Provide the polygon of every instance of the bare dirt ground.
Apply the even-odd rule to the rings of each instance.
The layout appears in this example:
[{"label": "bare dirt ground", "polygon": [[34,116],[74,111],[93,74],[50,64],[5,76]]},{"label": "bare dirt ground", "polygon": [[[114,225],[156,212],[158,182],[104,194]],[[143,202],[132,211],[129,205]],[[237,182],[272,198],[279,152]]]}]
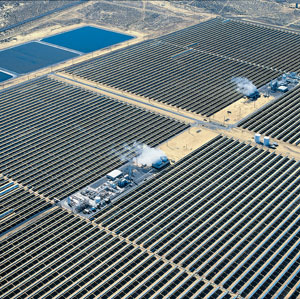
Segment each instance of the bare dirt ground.
[{"label": "bare dirt ground", "polygon": [[29,18],[33,18],[52,11],[56,9],[60,9],[73,3],[67,0],[59,1],[47,1],[43,0],[37,1],[27,0],[29,1],[0,1],[0,30],[2,30],[9,26],[11,26],[29,19]]},{"label": "bare dirt ground", "polygon": [[[22,43],[38,39],[82,26],[87,25],[94,25],[128,34],[146,38],[150,38],[183,28],[215,16],[214,14],[208,13],[196,13],[185,10],[178,9],[163,1],[87,1],[58,12],[49,16],[26,23],[15,28],[4,31],[0,35],[0,49],[10,47]],[[0,15],[0,24],[13,25],[14,23],[13,19],[20,19],[19,15],[24,11],[19,8],[28,5],[22,2],[16,7],[12,5],[10,1],[4,1],[6,14]],[[34,11],[35,7],[31,5],[32,17],[39,14]],[[32,1],[38,3],[44,1]],[[9,16],[14,14],[15,18]],[[49,1],[53,3],[58,1]]]},{"label": "bare dirt ground", "polygon": [[[187,1],[153,1],[149,0],[121,1],[109,0],[98,1],[94,0],[81,2],[73,0],[76,5],[59,10],[70,3],[70,1],[59,1],[38,0],[34,1],[0,1],[0,31],[0,45],[1,49],[75,28],[86,24],[95,25],[114,30],[149,38],[159,36],[209,19],[218,16],[243,19],[275,26],[283,26],[289,29],[300,30],[300,9],[296,9],[294,1],[256,0],[233,0],[205,1],[201,0]],[[30,18],[36,18],[31,21],[11,29],[3,30],[8,27],[24,21]],[[54,9],[58,9],[58,11],[38,19],[37,17]]]},{"label": "bare dirt ground", "polygon": [[176,162],[191,152],[195,150],[219,134],[218,132],[199,126],[195,127],[191,127],[180,134],[176,136],[164,143],[158,147],[165,152],[169,159]]},{"label": "bare dirt ground", "polygon": [[252,113],[274,99],[273,95],[268,97],[261,95],[257,100],[253,101],[250,100],[244,97],[228,106],[220,111],[211,116],[211,121],[216,121],[225,125],[228,124],[234,124],[244,118],[251,113]]}]

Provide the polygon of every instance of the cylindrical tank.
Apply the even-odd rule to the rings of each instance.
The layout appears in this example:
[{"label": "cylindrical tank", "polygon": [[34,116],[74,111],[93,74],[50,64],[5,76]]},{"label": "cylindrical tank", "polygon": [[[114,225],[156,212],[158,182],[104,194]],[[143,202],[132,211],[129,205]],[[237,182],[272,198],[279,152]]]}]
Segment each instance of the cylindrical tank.
[{"label": "cylindrical tank", "polygon": [[270,146],[270,138],[266,136],[264,138],[264,145],[266,146]]},{"label": "cylindrical tank", "polygon": [[129,182],[125,179],[122,179],[118,181],[118,186],[122,188],[126,186],[128,183]]},{"label": "cylindrical tank", "polygon": [[258,133],[256,133],[254,137],[256,143],[260,144],[261,143],[260,140],[261,135]]}]

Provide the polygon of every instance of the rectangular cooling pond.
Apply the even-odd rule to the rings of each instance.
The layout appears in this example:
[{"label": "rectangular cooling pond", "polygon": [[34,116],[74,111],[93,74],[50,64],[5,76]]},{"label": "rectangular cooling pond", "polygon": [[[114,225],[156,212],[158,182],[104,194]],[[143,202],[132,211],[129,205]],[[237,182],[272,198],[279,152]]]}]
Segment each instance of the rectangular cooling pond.
[{"label": "rectangular cooling pond", "polygon": [[[40,41],[34,41],[6,49],[0,51],[0,67],[17,74],[24,74],[62,62],[86,53],[92,52],[104,48],[129,40],[135,38],[133,36],[89,26],[85,26],[80,28],[65,32],[45,38]],[[12,76],[4,72],[0,72],[0,82],[10,79]]]},{"label": "rectangular cooling pond", "polygon": [[94,51],[116,44],[135,38],[129,35],[123,34],[94,27],[89,26],[85,26],[77,29],[59,34],[43,39],[42,41],[60,46],[61,46],[85,53],[88,53]]},{"label": "rectangular cooling pond", "polygon": [[32,42],[24,44],[18,46],[0,51],[0,67],[16,73],[18,74],[22,74],[31,72],[72,58],[78,56],[78,54],[47,45],[36,42]]},{"label": "rectangular cooling pond", "polygon": [[2,82],[11,78],[12,78],[12,76],[4,72],[0,71],[0,82]]}]

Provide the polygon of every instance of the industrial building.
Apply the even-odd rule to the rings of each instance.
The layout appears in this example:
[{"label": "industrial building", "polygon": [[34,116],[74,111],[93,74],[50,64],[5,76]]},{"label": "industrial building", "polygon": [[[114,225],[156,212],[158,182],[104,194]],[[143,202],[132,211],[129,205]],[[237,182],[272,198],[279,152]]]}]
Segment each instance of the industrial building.
[{"label": "industrial building", "polygon": [[94,219],[94,215],[100,210],[105,209],[110,205],[120,198],[126,193],[134,189],[139,185],[144,182],[157,173],[162,170],[170,164],[169,159],[165,156],[154,158],[151,166],[135,164],[135,162],[139,157],[134,156],[131,160],[118,169],[114,169],[105,176],[96,181],[79,191],[69,196],[60,202],[61,206],[68,209],[77,214],[92,220]]}]

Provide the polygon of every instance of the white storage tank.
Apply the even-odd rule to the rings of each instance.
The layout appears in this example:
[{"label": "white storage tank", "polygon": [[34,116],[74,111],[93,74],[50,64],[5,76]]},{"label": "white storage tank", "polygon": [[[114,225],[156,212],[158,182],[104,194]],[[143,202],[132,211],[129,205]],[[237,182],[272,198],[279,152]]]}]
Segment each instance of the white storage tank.
[{"label": "white storage tank", "polygon": [[256,133],[254,137],[256,143],[260,144],[261,143],[260,140],[261,135],[258,133]]},{"label": "white storage tank", "polygon": [[265,136],[264,139],[264,145],[266,146],[270,146],[270,137]]}]

